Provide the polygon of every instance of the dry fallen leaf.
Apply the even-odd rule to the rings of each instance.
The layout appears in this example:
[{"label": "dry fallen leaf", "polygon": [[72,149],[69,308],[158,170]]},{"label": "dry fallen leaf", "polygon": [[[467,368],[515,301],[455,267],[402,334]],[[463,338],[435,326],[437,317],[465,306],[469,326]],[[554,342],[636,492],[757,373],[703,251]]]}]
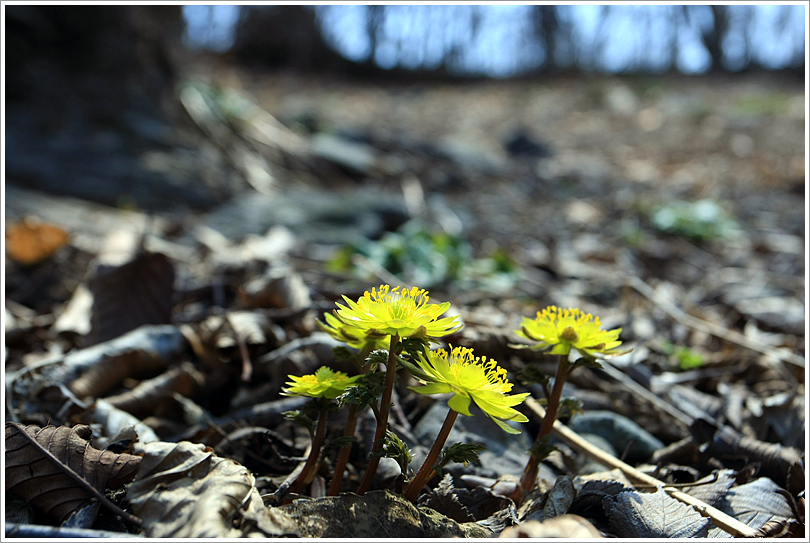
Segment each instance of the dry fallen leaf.
[{"label": "dry fallen leaf", "polygon": [[186,342],[179,330],[170,324],[158,326],[145,326],[110,341],[68,353],[63,362],[49,377],[54,381],[67,381],[72,392],[81,398],[102,396],[120,384],[122,380],[128,377],[138,378],[165,370],[170,364],[185,348]]},{"label": "dry fallen leaf", "polygon": [[693,508],[670,496],[661,487],[654,493],[644,493],[633,491],[623,491],[603,505],[610,522],[610,526],[618,537],[629,538],[706,537],[709,529],[712,525],[710,520],[704,517]]},{"label": "dry fallen leaf", "polygon": [[27,218],[21,222],[10,225],[6,231],[6,252],[11,259],[23,265],[33,265],[45,259],[68,242],[69,234],[57,226]]},{"label": "dry fallen leaf", "polygon": [[90,488],[102,493],[108,488],[118,488],[133,478],[141,461],[139,456],[102,451],[90,446],[89,439],[92,434],[90,427],[83,425],[72,427],[53,427],[24,426],[9,421],[6,425],[5,448],[5,490],[13,492],[44,511],[50,517],[61,522],[74,511],[86,505],[94,494]]},{"label": "dry fallen leaf", "polygon": [[143,461],[136,480],[127,488],[127,497],[135,513],[143,519],[147,537],[195,537],[239,537],[248,535],[233,525],[236,518],[253,516],[264,507],[255,485],[253,475],[243,466],[229,459],[217,457],[211,449],[201,444],[155,442],[136,446],[135,451],[144,455]]},{"label": "dry fallen leaf", "polygon": [[88,282],[88,287],[93,296],[92,325],[92,336],[95,343],[110,340],[146,324],[169,324],[173,302],[175,272],[172,262],[162,253],[140,252],[127,262],[117,266],[104,265],[97,268]]}]

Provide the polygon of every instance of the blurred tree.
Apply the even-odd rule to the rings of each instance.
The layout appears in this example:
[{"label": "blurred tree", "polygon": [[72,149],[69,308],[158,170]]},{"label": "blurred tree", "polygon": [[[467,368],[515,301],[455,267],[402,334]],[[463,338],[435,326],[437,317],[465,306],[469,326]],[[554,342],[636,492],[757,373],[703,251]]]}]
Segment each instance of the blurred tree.
[{"label": "blurred tree", "polygon": [[174,91],[184,51],[181,46],[183,22],[180,6],[118,5],[6,5],[6,174],[9,182],[22,182],[27,187],[118,205],[125,203],[157,208],[181,201],[189,205],[208,205],[212,200],[197,187],[166,182],[166,175],[144,165],[140,157],[149,150],[164,149],[176,144],[175,124],[184,117]]},{"label": "blurred tree", "polygon": [[348,63],[344,58],[325,44],[316,20],[316,13],[311,7],[302,5],[242,5],[240,19],[237,26],[235,42],[230,53],[239,61],[271,67],[290,67],[304,70],[345,69]]}]

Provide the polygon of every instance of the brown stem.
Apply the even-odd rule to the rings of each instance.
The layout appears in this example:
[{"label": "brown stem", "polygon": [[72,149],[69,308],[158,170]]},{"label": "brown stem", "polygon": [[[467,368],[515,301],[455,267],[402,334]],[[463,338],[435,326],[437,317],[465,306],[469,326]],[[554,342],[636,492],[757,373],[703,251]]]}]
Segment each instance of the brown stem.
[{"label": "brown stem", "polygon": [[422,489],[425,485],[435,473],[434,468],[443,447],[451,431],[458,414],[455,410],[450,409],[442,427],[427,457],[413,480],[409,483],[404,493],[404,497],[411,501],[415,501]]},{"label": "brown stem", "polygon": [[[374,441],[372,448],[372,454],[375,453],[383,446],[387,428],[387,424],[395,378],[396,368],[395,348],[399,341],[398,335],[391,335],[389,354],[387,365],[386,376],[383,389]],[[369,490],[380,460],[380,456],[372,456],[369,460],[366,470],[357,490],[357,495],[362,495]]]},{"label": "brown stem", "polygon": [[302,470],[299,475],[289,488],[290,493],[300,494],[304,488],[314,477],[316,464],[320,454],[320,450],[324,441],[326,425],[327,409],[321,409],[315,434],[313,438],[310,454]]},{"label": "brown stem", "polygon": [[[345,469],[351,452],[352,444],[341,447],[341,448],[335,464],[334,473],[333,477],[327,492],[327,496],[337,496],[340,490]],[[344,434],[347,438],[354,436],[358,417],[359,407],[357,404],[350,404]]]},{"label": "brown stem", "polygon": [[[544,437],[550,435],[556,420],[562,394],[563,386],[571,369],[568,363],[568,355],[560,355],[557,371],[552,391],[547,400],[546,413],[535,441],[536,446]],[[539,470],[539,464],[542,459],[531,454],[520,480],[520,484],[511,496],[514,502],[519,505],[525,493],[531,490],[535,484]]]}]

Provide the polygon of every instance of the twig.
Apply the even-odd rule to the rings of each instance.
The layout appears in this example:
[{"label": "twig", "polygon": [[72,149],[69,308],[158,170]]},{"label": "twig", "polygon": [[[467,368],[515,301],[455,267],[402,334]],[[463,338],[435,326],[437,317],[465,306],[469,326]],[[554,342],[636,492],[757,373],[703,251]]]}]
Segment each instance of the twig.
[{"label": "twig", "polygon": [[691,425],[694,419],[690,416],[660,398],[627,376],[620,370],[611,365],[608,361],[603,359],[599,361],[602,365],[601,369],[611,377],[615,379],[625,386],[638,396],[646,400],[675,418],[687,426]]},{"label": "twig", "polygon": [[[634,481],[657,488],[661,488],[670,496],[692,507],[703,516],[710,518],[713,524],[736,537],[753,537],[757,532],[745,524],[700,500],[673,487],[632,467],[610,454],[596,447],[557,420],[553,427],[555,434],[568,445],[581,451],[600,462],[612,468],[621,470],[628,478]],[[545,415],[545,409],[529,396],[524,403],[530,410],[542,420]]]},{"label": "twig", "polygon": [[5,528],[5,538],[29,538],[37,540],[52,538],[135,538],[141,537],[140,535],[123,532],[114,532],[110,531],[68,527],[56,526],[49,526],[30,524],[8,523]]},{"label": "twig", "polygon": [[240,353],[242,360],[242,365],[241,380],[244,382],[249,383],[251,379],[253,371],[253,368],[245,339],[235,325],[227,312],[225,318],[233,332],[239,347]]},{"label": "twig", "polygon": [[379,279],[392,286],[399,286],[403,288],[407,286],[403,281],[396,276],[392,274],[382,266],[368,258],[359,254],[354,254],[351,259],[353,264],[364,269],[373,274]]},{"label": "twig", "polygon": [[652,302],[672,319],[681,324],[690,328],[704,332],[734,344],[787,362],[801,368],[805,368],[805,360],[800,356],[785,349],[774,348],[758,341],[749,338],[738,332],[726,328],[717,324],[699,319],[684,312],[668,301],[661,299],[649,285],[639,278],[634,276],[628,276],[626,283]]}]

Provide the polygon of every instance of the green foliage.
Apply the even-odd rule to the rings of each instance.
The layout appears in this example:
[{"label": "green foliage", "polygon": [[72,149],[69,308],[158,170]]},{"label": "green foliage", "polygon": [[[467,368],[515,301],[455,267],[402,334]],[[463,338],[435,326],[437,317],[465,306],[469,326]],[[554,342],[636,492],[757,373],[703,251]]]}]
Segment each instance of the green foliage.
[{"label": "green foliage", "polygon": [[394,459],[398,464],[403,474],[408,474],[408,466],[413,459],[413,455],[411,451],[403,441],[392,431],[386,429],[386,433],[382,447],[377,451],[371,454],[372,457],[384,457]]},{"label": "green foliage", "polygon": [[329,452],[333,450],[352,445],[358,440],[353,436],[347,436],[343,435],[330,440],[323,448],[322,455],[326,455]]},{"label": "green foliage", "polygon": [[470,462],[480,466],[479,452],[486,450],[486,446],[482,444],[472,443],[456,443],[444,448],[439,460],[433,468],[440,476],[444,467],[451,462],[462,463],[466,468]]},{"label": "green foliage", "polygon": [[315,422],[301,410],[283,412],[284,419],[292,422],[307,429],[311,436],[313,435],[315,430]]},{"label": "green foliage", "polygon": [[375,406],[382,392],[385,374],[381,372],[375,372],[362,375],[364,376],[357,381],[357,385],[350,388],[336,399],[340,406],[347,404],[356,404],[360,408],[368,406]]},{"label": "green foliage", "polygon": [[373,371],[381,364],[387,364],[389,356],[389,351],[385,349],[379,349],[371,352],[366,359],[366,363],[369,364],[369,370]]},{"label": "green foliage", "polygon": [[558,417],[559,418],[567,416],[572,416],[578,413],[584,413],[583,408],[582,402],[572,397],[562,399],[559,406]]},{"label": "green foliage", "polygon": [[768,93],[766,94],[756,94],[743,96],[737,99],[734,105],[737,113],[747,116],[757,116],[761,115],[772,116],[778,116],[786,114],[790,108],[790,96],[780,93]]},{"label": "green foliage", "polygon": [[428,338],[414,337],[410,337],[401,339],[401,344],[404,352],[408,353],[410,356],[415,358],[419,353],[426,355],[430,347],[430,341]]},{"label": "green foliage", "polygon": [[540,370],[535,364],[528,364],[518,373],[518,378],[521,383],[527,386],[534,384],[540,384],[546,391],[550,386],[551,378]]},{"label": "green foliage", "polygon": [[538,441],[533,444],[529,451],[530,456],[537,459],[538,463],[542,461],[550,455],[556,448],[551,443],[551,435],[546,435]]},{"label": "green foliage", "polygon": [[676,360],[679,368],[684,371],[698,368],[704,365],[704,361],[703,356],[686,347],[674,345],[670,342],[664,342],[663,349],[665,353]]},{"label": "green foliage", "polygon": [[740,229],[735,220],[728,215],[718,203],[710,199],[703,199],[695,202],[676,201],[654,208],[650,216],[652,222],[655,228],[662,232],[682,236],[693,239],[707,241],[737,237],[740,233]]},{"label": "green foliage", "polygon": [[486,259],[474,259],[472,247],[464,238],[441,232],[430,231],[417,221],[406,222],[397,232],[387,232],[378,240],[368,240],[343,246],[327,264],[327,269],[333,272],[351,271],[361,276],[368,271],[354,265],[354,255],[360,255],[409,284],[418,284],[429,290],[452,282],[461,288],[475,283],[484,284],[491,288],[499,288],[512,285],[519,271],[518,266],[505,251],[497,249]]}]

